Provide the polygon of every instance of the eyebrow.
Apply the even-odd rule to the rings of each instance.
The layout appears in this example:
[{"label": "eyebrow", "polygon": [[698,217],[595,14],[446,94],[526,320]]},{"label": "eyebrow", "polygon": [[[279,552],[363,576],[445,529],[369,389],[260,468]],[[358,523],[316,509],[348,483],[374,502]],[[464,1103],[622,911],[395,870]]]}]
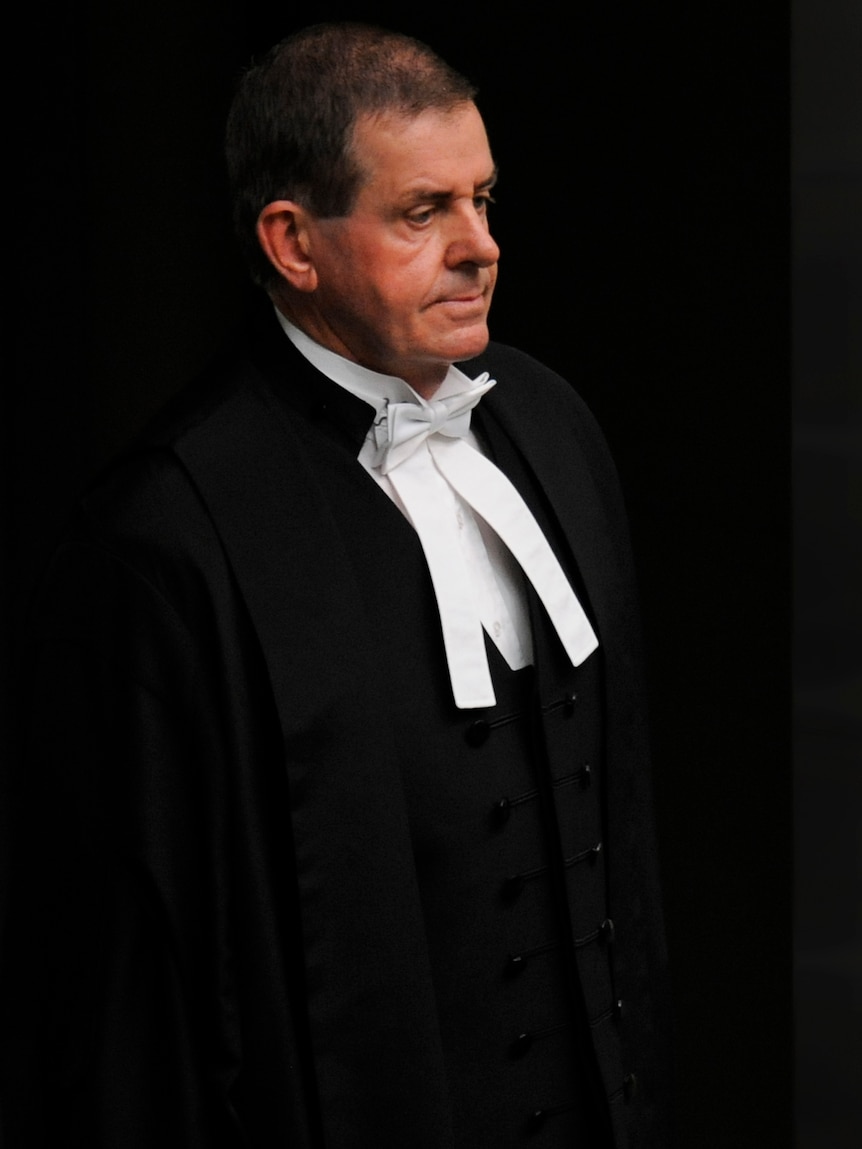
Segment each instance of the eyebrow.
[{"label": "eyebrow", "polygon": [[[442,203],[451,199],[454,194],[450,191],[440,191],[419,187],[404,196],[403,203],[408,206],[419,203]],[[490,189],[495,186],[498,178],[498,170],[496,165],[491,174],[485,179],[474,186],[474,193]]]}]

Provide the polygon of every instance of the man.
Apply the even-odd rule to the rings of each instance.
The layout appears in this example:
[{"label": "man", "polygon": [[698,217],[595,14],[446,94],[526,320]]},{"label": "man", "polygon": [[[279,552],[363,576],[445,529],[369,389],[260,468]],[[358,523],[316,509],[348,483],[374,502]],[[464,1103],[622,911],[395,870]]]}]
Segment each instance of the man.
[{"label": "man", "polygon": [[243,78],[229,120],[227,149],[239,234],[253,274],[270,298],[246,343],[86,496],[72,537],[53,559],[36,617],[33,747],[42,823],[38,854],[49,860],[42,891],[41,1019],[32,1022],[50,1111],[37,1105],[19,1124],[32,1143],[132,1148],[156,1145],[432,1149],[534,1145],[588,1149],[668,1146],[664,967],[632,585],[622,506],[612,465],[590,415],[566,383],[525,355],[488,342],[487,320],[499,255],[487,223],[495,167],[471,85],[415,40],[379,30],[343,25],[309,28],[286,41]]}]

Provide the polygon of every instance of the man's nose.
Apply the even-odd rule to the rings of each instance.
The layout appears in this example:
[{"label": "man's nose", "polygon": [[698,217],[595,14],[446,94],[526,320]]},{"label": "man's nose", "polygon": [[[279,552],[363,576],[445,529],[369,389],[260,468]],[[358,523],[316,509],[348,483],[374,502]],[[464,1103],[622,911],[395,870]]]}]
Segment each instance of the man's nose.
[{"label": "man's nose", "polygon": [[457,215],[457,219],[453,226],[453,233],[447,252],[447,262],[450,267],[456,267],[465,263],[471,263],[477,266],[486,267],[495,264],[499,258],[499,248],[489,231],[486,217],[472,206]]}]

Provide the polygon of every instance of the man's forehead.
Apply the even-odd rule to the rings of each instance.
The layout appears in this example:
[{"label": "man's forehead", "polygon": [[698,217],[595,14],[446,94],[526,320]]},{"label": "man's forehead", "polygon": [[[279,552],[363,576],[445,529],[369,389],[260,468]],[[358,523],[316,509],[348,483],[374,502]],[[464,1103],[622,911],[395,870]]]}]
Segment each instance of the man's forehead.
[{"label": "man's forehead", "polygon": [[381,176],[389,176],[418,185],[426,180],[433,185],[446,172],[464,177],[470,172],[476,186],[487,186],[494,180],[496,173],[481,115],[473,102],[462,102],[449,109],[430,108],[415,114],[390,111],[360,116],[355,125],[352,140],[354,157],[365,173],[367,182]]},{"label": "man's forehead", "polygon": [[487,140],[484,124],[480,113],[474,102],[460,102],[449,108],[430,107],[414,113],[390,110],[372,113],[363,113],[358,116],[353,131],[354,143],[372,147],[384,140],[402,140],[420,141],[427,138],[461,131],[468,126],[479,136]]}]

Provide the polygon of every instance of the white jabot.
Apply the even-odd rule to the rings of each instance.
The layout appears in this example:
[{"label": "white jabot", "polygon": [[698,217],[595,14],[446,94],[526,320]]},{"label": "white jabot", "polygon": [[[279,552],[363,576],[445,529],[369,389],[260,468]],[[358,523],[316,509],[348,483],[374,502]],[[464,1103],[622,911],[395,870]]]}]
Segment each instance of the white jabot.
[{"label": "white jabot", "polygon": [[578,666],[598,647],[598,640],[559,563],[531,511],[508,478],[483,454],[470,428],[470,412],[495,382],[485,374],[472,381],[452,366],[432,401],[424,400],[401,379],[368,370],[316,344],[279,314],[280,323],[294,344],[323,374],[373,406],[376,413],[358,459],[400,507],[416,530],[426,558],[437,601],[454,699],[460,709],[493,706],[495,698],[483,635],[485,629],[513,670],[532,663],[532,644],[520,566],[542,602],[573,665]]}]

